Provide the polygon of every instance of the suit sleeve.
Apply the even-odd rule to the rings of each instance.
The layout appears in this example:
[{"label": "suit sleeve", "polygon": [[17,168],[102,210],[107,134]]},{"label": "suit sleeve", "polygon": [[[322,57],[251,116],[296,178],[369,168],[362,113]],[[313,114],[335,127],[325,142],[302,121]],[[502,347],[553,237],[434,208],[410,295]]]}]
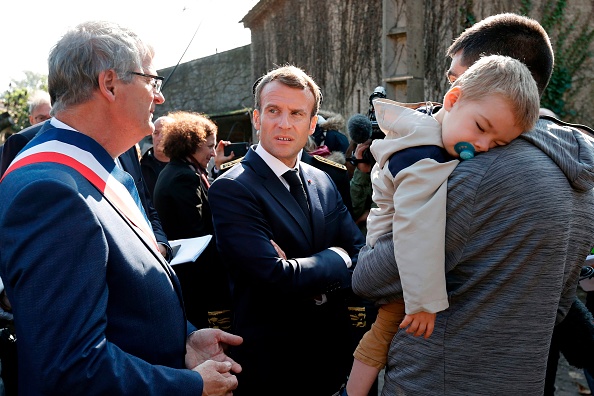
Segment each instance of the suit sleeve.
[{"label": "suit sleeve", "polygon": [[[326,247],[314,253],[306,242],[294,236],[295,223],[284,224],[290,216],[281,206],[275,206],[270,202],[266,203],[250,189],[235,180],[220,176],[212,185],[209,191],[209,201],[212,212],[218,249],[235,276],[269,287],[281,295],[295,295],[305,298],[311,298],[322,293],[327,293],[344,288],[350,288],[351,273],[340,256]],[[286,252],[289,259],[285,260],[279,257],[270,241],[272,239]],[[353,223],[350,215],[344,206],[344,213],[332,215],[341,216]],[[343,246],[351,254],[354,247]],[[297,257],[292,252],[303,254]],[[277,231],[275,235],[273,228]]]},{"label": "suit sleeve", "polygon": [[111,342],[106,332],[109,291],[106,276],[109,247],[101,225],[86,201],[65,177],[58,181],[39,180],[25,185],[7,205],[0,226],[3,261],[12,265],[0,269],[11,293],[9,297],[14,303],[16,329],[19,339],[20,370],[26,370],[26,377],[35,384],[40,393],[101,395],[110,394],[181,395],[200,394],[202,390],[202,377],[196,372],[154,365],[122,350]]}]

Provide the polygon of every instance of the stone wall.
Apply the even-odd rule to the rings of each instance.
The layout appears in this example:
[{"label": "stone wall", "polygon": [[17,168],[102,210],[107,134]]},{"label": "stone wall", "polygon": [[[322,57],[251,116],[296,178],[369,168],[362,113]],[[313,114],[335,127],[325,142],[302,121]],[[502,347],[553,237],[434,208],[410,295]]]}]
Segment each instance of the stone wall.
[{"label": "stone wall", "polygon": [[[419,91],[427,99],[440,101],[448,87],[444,74],[450,63],[445,54],[453,39],[468,26],[490,15],[502,12],[520,12],[523,5],[529,4],[530,16],[540,21],[544,13],[558,1],[552,0],[426,0],[423,7],[406,7],[407,0],[302,0],[298,2],[286,0],[262,0],[241,20],[251,31],[253,44],[219,54],[185,63],[179,66],[164,90],[167,102],[157,108],[158,114],[174,109],[192,110],[217,115],[252,107],[252,85],[256,78],[278,65],[290,63],[303,68],[320,86],[324,95],[322,109],[342,114],[346,119],[356,113],[367,113],[369,96],[378,85],[389,86],[391,78],[410,75],[423,89]],[[594,76],[593,44],[584,65],[574,78],[573,87],[563,98],[575,115],[566,117],[568,121],[594,125],[594,114],[589,108],[594,98],[594,84],[589,83]],[[567,43],[584,24],[592,29],[591,21],[594,13],[592,0],[567,0],[567,11],[562,26],[573,24],[573,32],[549,31],[554,47]],[[423,62],[409,54],[412,50],[385,52],[386,35],[393,41],[408,40],[404,31],[415,32],[415,42],[422,47]],[[411,89],[389,91],[388,97],[406,101]],[[397,22],[392,26],[384,26],[387,12],[398,15],[387,18]],[[423,69],[421,74],[410,70],[414,61]],[[161,75],[167,76],[173,67],[159,71]],[[409,18],[406,12],[424,13]],[[405,26],[408,19],[414,21],[414,26]],[[389,52],[391,59],[384,59]]]},{"label": "stone wall", "polygon": [[254,76],[260,76],[277,65],[292,64],[302,68],[312,76],[321,89],[324,96],[322,108],[344,115],[368,111],[368,98],[375,87],[382,84],[381,70],[382,0],[376,0],[304,0],[297,2],[286,0],[262,0],[243,18],[244,26],[251,29],[252,37],[252,55]]},{"label": "stone wall", "polygon": [[159,75],[165,76],[166,80],[163,91],[166,100],[164,104],[156,107],[155,117],[161,116],[170,111],[179,110],[192,111],[207,114],[217,124],[219,131],[219,138],[235,141],[254,141],[250,119],[250,110],[253,105],[252,86],[251,56],[250,45],[246,45],[232,50],[187,62],[158,71]]},{"label": "stone wall", "polygon": [[[543,23],[544,15],[551,13],[555,5],[562,2],[555,0],[534,0],[530,1],[510,0],[482,0],[478,1],[458,0],[426,0],[425,5],[424,29],[425,33],[425,95],[429,98],[442,98],[448,86],[443,74],[449,65],[449,59],[444,56],[450,44],[466,27],[491,15],[506,12],[522,13],[522,7],[526,6],[529,11],[527,15]],[[594,77],[594,42],[592,42],[588,50],[571,56],[586,55],[586,60],[579,71],[574,74],[571,89],[561,98],[567,103],[566,108],[575,114],[565,116],[565,121],[594,125],[594,115],[591,110],[591,104],[594,99],[594,86],[591,82]],[[594,28],[591,22],[594,16],[594,2],[590,0],[567,0],[563,20],[555,26],[546,29],[550,37],[555,53],[570,46],[574,41],[577,34],[585,29],[591,32]],[[385,0],[403,5],[408,0]]]}]

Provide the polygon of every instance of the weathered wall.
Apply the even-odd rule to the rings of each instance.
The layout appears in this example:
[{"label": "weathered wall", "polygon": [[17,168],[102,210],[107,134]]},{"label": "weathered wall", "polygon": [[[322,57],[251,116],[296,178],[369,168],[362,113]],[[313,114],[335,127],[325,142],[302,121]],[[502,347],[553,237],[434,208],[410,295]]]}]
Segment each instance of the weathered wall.
[{"label": "weathered wall", "polygon": [[[528,15],[542,23],[544,14],[551,11],[551,7],[558,2],[549,0],[522,1],[516,0],[485,0],[481,1],[461,0],[425,0],[425,17],[425,94],[427,98],[442,98],[447,88],[447,82],[443,76],[449,65],[449,59],[444,56],[453,39],[474,21],[479,21],[491,15],[504,12],[513,12],[520,13],[522,4],[527,5],[530,10]],[[569,115],[565,117],[567,121],[594,125],[594,116],[591,110],[591,103],[594,99],[594,86],[591,82],[594,77],[594,43],[591,43],[588,57],[581,69],[574,77],[571,90],[566,93],[563,98],[567,103],[567,107],[575,112],[575,115]],[[592,20],[594,16],[594,0],[568,0],[564,20],[560,25],[564,29],[573,23],[573,28],[567,36],[558,29],[551,28],[547,30],[551,38],[553,48],[557,51],[561,45],[571,43],[576,34],[585,27],[589,30],[593,29]],[[390,0],[400,4],[407,0]]]},{"label": "weathered wall", "polygon": [[[158,115],[173,109],[193,110],[213,114],[219,114],[252,106],[252,83],[260,76],[276,66],[289,63],[303,68],[320,86],[324,95],[322,108],[343,115],[347,120],[353,113],[367,113],[369,96],[378,85],[389,86],[383,78],[411,74],[407,62],[419,64],[425,70],[419,75],[412,73],[416,83],[421,81],[423,98],[440,101],[448,87],[444,74],[450,63],[445,53],[452,40],[468,26],[490,15],[502,12],[520,12],[522,5],[529,5],[529,16],[540,21],[544,12],[556,1],[548,0],[424,0],[424,7],[406,7],[407,0],[302,0],[297,2],[288,0],[261,0],[243,19],[244,25],[251,29],[252,45],[181,64],[164,90],[167,102],[157,108]],[[563,97],[576,115],[565,117],[569,121],[594,125],[594,113],[588,108],[594,100],[594,84],[590,83],[594,75],[593,43],[586,62],[574,79],[572,89]],[[568,0],[564,26],[574,23],[574,32],[580,29],[586,24],[591,30],[594,13],[594,0]],[[415,32],[415,40],[423,46],[421,63],[416,55],[408,59],[406,44],[400,46],[405,50],[386,51],[384,47],[384,33],[382,23],[396,21],[392,28],[392,39],[398,42],[409,39],[398,31]],[[549,30],[553,46],[562,44],[565,36],[557,30]],[[409,89],[395,89],[389,97],[405,100]],[[407,12],[420,12],[424,15],[409,18],[415,25],[407,26]],[[161,75],[167,76],[173,67],[159,71]],[[385,12],[393,13],[387,19]],[[565,42],[572,40],[570,33]]]},{"label": "weathered wall", "polygon": [[290,63],[302,68],[311,75],[321,88],[324,96],[322,107],[327,110],[343,114],[367,111],[369,95],[377,85],[381,85],[381,54],[382,12],[381,0],[329,0],[325,1],[313,0],[294,1],[284,0],[263,0],[254,7],[244,19],[244,25],[252,30],[252,65],[254,76],[260,76],[278,65]]},{"label": "weathered wall", "polygon": [[[155,113],[157,117],[171,110],[185,110],[211,114],[220,114],[250,107],[254,104],[251,93],[251,87],[253,83],[251,69],[251,59],[250,45],[180,64],[166,83],[163,90],[166,100],[164,104],[157,107]],[[159,75],[168,77],[175,67],[170,67],[158,71]]]}]

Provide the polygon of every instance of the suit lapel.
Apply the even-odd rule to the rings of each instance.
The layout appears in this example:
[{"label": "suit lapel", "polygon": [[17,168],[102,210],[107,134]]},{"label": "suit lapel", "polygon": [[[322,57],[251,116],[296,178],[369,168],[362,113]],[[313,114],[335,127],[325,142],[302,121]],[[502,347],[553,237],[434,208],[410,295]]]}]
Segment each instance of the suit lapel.
[{"label": "suit lapel", "polygon": [[251,167],[262,179],[263,186],[270,194],[272,199],[276,200],[279,204],[283,206],[287,213],[286,216],[291,218],[295,221],[309,243],[313,246],[313,234],[312,227],[309,221],[305,216],[299,205],[292,196],[276,175],[265,162],[254,150],[250,149],[243,161]]}]

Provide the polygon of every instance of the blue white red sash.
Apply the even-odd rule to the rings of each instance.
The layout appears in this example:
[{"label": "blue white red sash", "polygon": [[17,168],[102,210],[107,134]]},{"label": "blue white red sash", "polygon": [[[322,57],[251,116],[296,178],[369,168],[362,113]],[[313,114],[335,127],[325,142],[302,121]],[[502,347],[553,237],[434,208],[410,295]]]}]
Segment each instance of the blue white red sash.
[{"label": "blue white red sash", "polygon": [[[76,170],[100,191],[104,196],[129,222],[132,227],[137,230],[137,234],[143,238],[148,245],[159,251],[156,239],[150,225],[136,204],[127,188],[115,178],[97,158],[90,152],[77,146],[75,140],[69,141],[68,135],[75,134],[84,136],[77,132],[57,129],[46,131],[42,136],[35,139],[13,160],[0,181],[13,171],[19,168],[30,164],[46,162],[63,164]],[[110,161],[115,166],[115,162]],[[86,144],[82,147],[90,145]]]}]

